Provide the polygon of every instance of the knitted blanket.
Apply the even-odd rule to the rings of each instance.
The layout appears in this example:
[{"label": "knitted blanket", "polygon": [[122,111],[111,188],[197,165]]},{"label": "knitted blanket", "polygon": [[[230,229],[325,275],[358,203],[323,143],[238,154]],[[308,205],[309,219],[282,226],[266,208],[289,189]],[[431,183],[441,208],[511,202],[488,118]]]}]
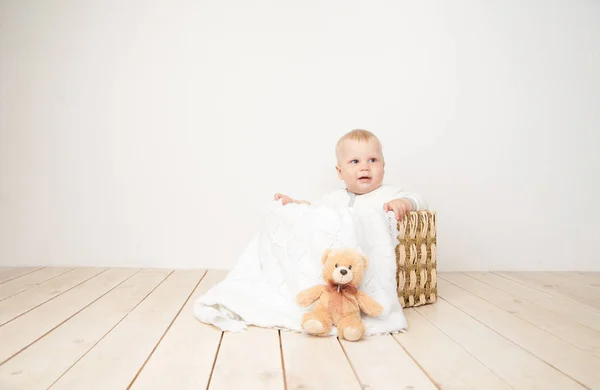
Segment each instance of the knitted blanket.
[{"label": "knitted blanket", "polygon": [[[303,313],[311,308],[300,308],[294,299],[299,291],[317,284],[323,284],[321,257],[326,248],[349,247],[360,249],[368,258],[370,262],[359,288],[368,293],[385,308],[383,312],[377,319],[363,315],[367,335],[405,331],[407,323],[398,300],[396,286],[396,268],[397,222],[391,212],[386,213],[381,209],[336,208],[293,204],[283,206],[278,202],[274,202],[267,209],[264,225],[250,242],[227,277],[196,299],[193,310],[196,317],[204,323],[212,324],[225,331],[242,331],[249,325],[302,332],[301,321]],[[330,335],[337,335],[337,330],[334,326]]]}]

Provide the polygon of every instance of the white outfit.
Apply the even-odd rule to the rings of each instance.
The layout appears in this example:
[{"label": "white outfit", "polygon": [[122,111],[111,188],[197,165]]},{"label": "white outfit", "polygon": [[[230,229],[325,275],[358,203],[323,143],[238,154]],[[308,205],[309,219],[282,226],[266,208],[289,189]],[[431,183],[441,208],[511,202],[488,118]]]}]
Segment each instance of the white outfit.
[{"label": "white outfit", "polygon": [[[295,300],[299,291],[317,284],[323,284],[321,256],[326,248],[351,247],[361,250],[371,261],[359,287],[384,307],[383,313],[377,318],[363,317],[367,335],[401,332],[407,329],[407,323],[397,296],[396,269],[397,222],[391,212],[383,213],[383,203],[398,198],[410,199],[416,211],[427,207],[424,201],[417,195],[392,186],[382,185],[378,189],[363,195],[356,195],[344,189],[335,190],[324,195],[321,200],[308,205],[298,204],[281,205],[281,201],[275,202],[267,210],[265,223],[241,255],[236,266],[229,273],[225,279],[197,298],[193,310],[196,317],[202,322],[214,325],[225,331],[241,331],[249,325],[286,329],[303,333],[301,326],[303,314],[309,309],[299,307]],[[338,330],[334,327],[330,335],[336,335]]]},{"label": "white outfit", "polygon": [[365,194],[360,195],[352,193],[346,189],[337,189],[325,194],[321,199],[311,204],[328,206],[333,207],[383,207],[383,204],[397,198],[405,198],[411,201],[414,210],[424,210],[428,207],[425,201],[417,194],[406,191],[398,187],[384,184],[377,189]]},{"label": "white outfit", "polygon": [[[280,201],[274,201],[267,210],[264,225],[241,254],[237,264],[228,274],[226,278],[198,297],[194,305],[193,312],[200,321],[214,325],[224,331],[242,331],[249,325],[303,332],[301,325],[303,314],[311,308],[301,308],[296,302],[296,297],[300,290],[317,285],[323,285],[321,257],[326,249],[345,247],[359,249],[371,260],[359,288],[381,304],[384,309],[382,314],[374,319],[363,315],[367,335],[401,332],[407,329],[407,322],[397,296],[396,265],[397,223],[392,213],[385,213],[381,208],[367,207],[352,208],[294,204],[282,206]],[[335,336],[338,329],[334,327],[330,334]]]}]

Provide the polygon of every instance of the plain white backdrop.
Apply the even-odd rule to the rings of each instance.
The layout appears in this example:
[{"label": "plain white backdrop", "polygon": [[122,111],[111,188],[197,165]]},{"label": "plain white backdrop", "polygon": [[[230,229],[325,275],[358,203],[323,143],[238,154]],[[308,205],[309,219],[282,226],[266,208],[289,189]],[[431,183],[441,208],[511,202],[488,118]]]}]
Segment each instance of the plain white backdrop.
[{"label": "plain white backdrop", "polygon": [[438,248],[440,270],[600,270],[599,185],[600,165],[600,2],[579,0],[437,1],[283,1],[279,0],[169,1],[65,1],[1,0],[0,5],[0,266],[42,265],[231,268],[261,222],[261,212],[277,190],[308,200],[340,184],[334,172],[334,143],[346,130],[368,128],[381,137],[387,161],[387,182],[421,193],[438,213]]}]

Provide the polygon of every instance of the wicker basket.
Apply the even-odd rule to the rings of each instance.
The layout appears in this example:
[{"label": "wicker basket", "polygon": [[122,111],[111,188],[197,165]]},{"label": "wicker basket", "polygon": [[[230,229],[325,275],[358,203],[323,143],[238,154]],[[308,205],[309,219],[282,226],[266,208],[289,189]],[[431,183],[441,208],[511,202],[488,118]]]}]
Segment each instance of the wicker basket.
[{"label": "wicker basket", "polygon": [[437,277],[436,272],[437,268],[436,249],[436,215],[434,211],[424,210],[409,213],[398,225],[399,233],[399,243],[396,248],[398,297],[402,307],[414,307],[434,303],[437,299]]}]

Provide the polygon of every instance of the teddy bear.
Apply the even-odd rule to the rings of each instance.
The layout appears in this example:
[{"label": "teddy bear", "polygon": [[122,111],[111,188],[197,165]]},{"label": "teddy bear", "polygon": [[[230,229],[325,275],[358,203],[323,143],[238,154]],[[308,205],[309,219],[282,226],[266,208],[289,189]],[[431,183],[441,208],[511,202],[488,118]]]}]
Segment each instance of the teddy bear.
[{"label": "teddy bear", "polygon": [[330,332],[333,325],[337,327],[339,337],[351,341],[357,341],[364,337],[365,327],[361,317],[361,310],[371,317],[377,317],[382,313],[383,307],[372,298],[358,288],[361,282],[369,263],[368,258],[358,250],[350,248],[326,249],[321,259],[323,265],[322,276],[327,285],[317,285],[301,291],[297,295],[297,303],[302,307],[307,307],[316,302],[312,309],[304,314],[302,320],[302,329],[309,334],[319,336],[327,336]]}]

